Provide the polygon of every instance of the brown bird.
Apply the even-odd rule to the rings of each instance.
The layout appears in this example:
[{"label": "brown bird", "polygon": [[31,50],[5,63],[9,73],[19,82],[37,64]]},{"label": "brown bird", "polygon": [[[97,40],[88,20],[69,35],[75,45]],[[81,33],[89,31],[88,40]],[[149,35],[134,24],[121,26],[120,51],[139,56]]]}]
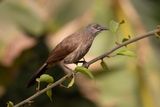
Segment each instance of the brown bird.
[{"label": "brown bird", "polygon": [[89,50],[95,37],[102,31],[105,30],[107,30],[107,28],[102,26],[98,24],[91,24],[89,25],[83,29],[79,30],[79,31],[72,34],[67,37],[60,42],[51,52],[48,58],[45,62],[32,77],[29,82],[27,86],[28,87],[32,86],[35,82],[36,78],[37,78],[45,72],[51,65],[53,66],[55,64],[59,62],[63,62],[65,64],[78,63],[80,59],[82,59]]}]

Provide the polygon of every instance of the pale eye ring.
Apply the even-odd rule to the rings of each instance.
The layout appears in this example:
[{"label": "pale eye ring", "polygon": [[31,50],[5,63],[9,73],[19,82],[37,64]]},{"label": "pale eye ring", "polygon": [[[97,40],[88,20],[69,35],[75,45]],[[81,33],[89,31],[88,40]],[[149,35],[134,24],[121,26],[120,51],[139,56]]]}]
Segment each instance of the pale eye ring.
[{"label": "pale eye ring", "polygon": [[97,24],[92,27],[96,28],[94,29],[101,30],[101,27]]},{"label": "pale eye ring", "polygon": [[101,30],[101,27],[100,26],[96,26],[95,29],[100,30]]}]

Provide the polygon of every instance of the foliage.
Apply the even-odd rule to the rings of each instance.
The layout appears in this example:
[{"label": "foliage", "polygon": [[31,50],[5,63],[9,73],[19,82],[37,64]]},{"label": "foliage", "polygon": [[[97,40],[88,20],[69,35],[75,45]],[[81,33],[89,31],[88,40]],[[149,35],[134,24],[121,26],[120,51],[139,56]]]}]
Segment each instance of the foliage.
[{"label": "foliage", "polygon": [[[160,21],[159,9],[159,0],[148,1],[150,0],[143,1],[137,0],[132,1],[114,0],[64,0],[40,0],[36,1],[30,0],[22,1],[24,0],[1,0],[0,3],[0,106],[5,107],[7,102],[7,107],[12,107],[13,103],[8,100],[10,100],[17,103],[26,98],[34,93],[35,87],[26,89],[25,85],[29,78],[46,59],[50,51],[61,39],[88,24],[92,22],[100,23],[109,28],[111,32],[105,32],[98,36],[94,42],[90,51],[85,57],[89,60],[109,50],[114,46],[117,46],[135,37],[133,35],[141,34],[145,32],[149,29],[154,29]],[[87,75],[78,78],[71,76],[67,87],[70,89],[65,89],[61,87],[56,87],[52,90],[48,90],[46,93],[52,102],[52,97],[54,94],[54,103],[49,102],[46,96],[41,96],[34,101],[30,106],[46,107],[50,107],[54,105],[56,107],[62,107],[66,106],[73,107],[99,107],[106,106],[129,107],[137,107],[141,106],[146,107],[160,107],[159,97],[160,98],[159,63],[159,47],[160,43],[158,39],[153,38],[148,41],[145,39],[139,42],[135,45],[128,45],[104,59],[88,68],[78,66],[72,69],[82,74]],[[48,86],[56,81],[65,74],[63,70],[57,66],[47,72],[52,76],[54,75],[54,78],[50,77],[49,81],[42,79],[38,82],[47,81]],[[97,84],[85,76],[92,78],[94,73],[94,80]],[[39,90],[45,86],[43,84],[37,87]],[[121,27],[121,20],[125,20],[125,23]],[[132,58],[126,56],[137,56]],[[102,71],[112,71],[110,72],[99,72]],[[159,33],[155,34],[159,37]],[[76,87],[72,87],[74,83]]]}]

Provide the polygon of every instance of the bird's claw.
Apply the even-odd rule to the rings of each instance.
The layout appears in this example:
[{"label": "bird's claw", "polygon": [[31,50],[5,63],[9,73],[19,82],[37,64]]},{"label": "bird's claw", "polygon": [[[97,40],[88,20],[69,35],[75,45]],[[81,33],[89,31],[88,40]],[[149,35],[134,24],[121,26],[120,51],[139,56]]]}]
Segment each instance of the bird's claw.
[{"label": "bird's claw", "polygon": [[78,61],[74,63],[77,65],[79,64],[77,63],[82,63],[83,65],[88,62],[85,61]]}]

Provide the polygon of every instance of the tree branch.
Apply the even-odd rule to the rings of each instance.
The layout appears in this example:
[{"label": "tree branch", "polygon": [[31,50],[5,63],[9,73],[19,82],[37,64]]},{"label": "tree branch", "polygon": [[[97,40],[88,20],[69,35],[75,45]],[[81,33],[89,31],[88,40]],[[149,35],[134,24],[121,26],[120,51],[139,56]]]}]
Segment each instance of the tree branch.
[{"label": "tree branch", "polygon": [[68,73],[68,74],[64,76],[60,79],[51,85],[39,91],[33,95],[19,103],[14,106],[15,107],[19,107],[26,104],[34,99],[44,93],[48,90],[51,89],[56,86],[63,82],[66,78],[71,76],[72,74],[73,73]]},{"label": "tree branch", "polygon": [[[110,50],[103,54],[91,60],[83,65],[83,66],[87,68],[92,64],[97,61],[102,59],[108,56],[115,51],[122,47],[130,44],[139,40],[143,39],[147,37],[154,36],[155,34],[159,34],[160,32],[160,28],[158,28],[154,30],[142,35],[139,35],[134,38],[124,42],[121,44],[116,46]],[[57,81],[51,85],[39,91],[33,95],[26,99],[15,105],[14,107],[19,107],[28,103],[37,97],[44,93],[48,90],[51,89],[56,86],[60,84],[64,81],[66,80],[66,78],[71,76],[72,74],[71,72],[69,73]]]},{"label": "tree branch", "polygon": [[126,45],[133,43],[137,41],[145,38],[150,36],[154,36],[156,33],[160,33],[160,28],[158,28],[154,30],[142,35],[138,35],[134,38],[126,41],[121,44],[118,45],[113,48],[107,52],[91,60],[83,65],[83,66],[87,68],[92,64],[97,61],[102,59],[108,56],[115,51],[124,46],[128,46]]}]

